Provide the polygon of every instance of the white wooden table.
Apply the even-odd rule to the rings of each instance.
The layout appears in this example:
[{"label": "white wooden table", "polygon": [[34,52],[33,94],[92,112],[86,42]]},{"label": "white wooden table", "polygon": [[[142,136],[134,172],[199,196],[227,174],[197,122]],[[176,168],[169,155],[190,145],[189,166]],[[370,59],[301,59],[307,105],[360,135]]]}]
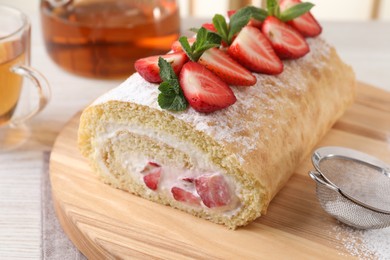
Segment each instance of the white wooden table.
[{"label": "white wooden table", "polygon": [[[32,131],[32,136],[23,146],[14,151],[0,154],[0,259],[41,259],[41,222],[40,187],[43,164],[42,153],[46,151],[50,151],[57,135],[61,130],[66,122],[76,113],[81,110],[96,97],[119,84],[119,81],[92,80],[71,75],[61,69],[51,61],[45,50],[42,39],[39,16],[36,12],[29,14],[32,21],[32,65],[46,76],[52,87],[52,99],[48,107],[37,117],[30,121],[29,126]],[[390,91],[390,23],[376,22],[354,23],[322,22],[324,29],[323,37],[336,46],[342,58],[354,67],[358,80]],[[183,29],[201,25],[202,21],[187,19],[183,22]]]}]

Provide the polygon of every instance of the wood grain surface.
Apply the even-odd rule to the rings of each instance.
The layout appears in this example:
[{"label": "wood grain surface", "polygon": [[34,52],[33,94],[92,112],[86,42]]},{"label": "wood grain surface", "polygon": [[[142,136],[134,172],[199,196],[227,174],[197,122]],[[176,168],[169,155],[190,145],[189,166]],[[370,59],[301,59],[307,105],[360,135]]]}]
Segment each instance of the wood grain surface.
[{"label": "wood grain surface", "polygon": [[[282,259],[345,258],[347,254],[340,239],[336,239],[336,228],[339,223],[325,213],[318,203],[315,193],[315,184],[306,173],[312,168],[309,157],[296,170],[289,182],[278,194],[271,203],[268,213],[247,226],[234,231],[187,214],[169,207],[156,204],[123,191],[114,189],[100,182],[90,168],[86,160],[80,154],[77,147],[78,114],[71,120],[58,137],[51,156],[50,171],[55,208],[61,224],[73,243],[90,259],[132,259],[136,258],[148,259]],[[348,147],[368,153],[390,164],[390,93],[359,83],[356,101],[316,147],[331,145]]]}]

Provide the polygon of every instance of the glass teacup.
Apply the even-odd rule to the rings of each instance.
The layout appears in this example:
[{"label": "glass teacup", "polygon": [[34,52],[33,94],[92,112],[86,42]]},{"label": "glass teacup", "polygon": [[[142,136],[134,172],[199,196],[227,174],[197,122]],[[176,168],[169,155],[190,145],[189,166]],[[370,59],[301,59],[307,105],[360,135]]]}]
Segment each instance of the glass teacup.
[{"label": "glass teacup", "polygon": [[[38,72],[29,66],[30,60],[30,23],[26,15],[18,10],[6,6],[0,5],[0,151],[8,150],[17,146],[23,142],[28,136],[28,129],[24,126],[24,122],[34,116],[44,108],[49,100],[50,92],[49,86],[45,78]],[[39,96],[36,106],[29,108],[29,97],[21,99],[22,93],[30,93],[27,89],[24,91],[22,86],[26,85],[24,81],[25,78],[29,79],[34,84],[27,84],[30,86],[35,86]],[[22,111],[18,114],[16,111]]]}]

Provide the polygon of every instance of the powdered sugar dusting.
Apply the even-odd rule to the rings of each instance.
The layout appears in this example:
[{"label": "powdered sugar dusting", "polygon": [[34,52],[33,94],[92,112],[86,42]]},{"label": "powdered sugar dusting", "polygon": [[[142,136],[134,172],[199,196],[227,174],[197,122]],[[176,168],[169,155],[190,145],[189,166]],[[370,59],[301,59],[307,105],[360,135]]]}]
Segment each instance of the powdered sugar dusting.
[{"label": "powdered sugar dusting", "polygon": [[159,92],[157,84],[153,84],[146,81],[137,73],[135,73],[116,88],[108,92],[101,96],[93,102],[92,106],[114,100],[119,101],[131,102],[152,107],[161,110],[157,102],[157,97]]},{"label": "powdered sugar dusting", "polygon": [[390,259],[390,228],[381,229],[375,230],[359,230],[348,227],[341,224],[334,227],[331,233],[334,234],[336,239],[341,242],[343,248],[339,248],[347,251],[351,255],[363,260],[370,259],[386,260]]},{"label": "powdered sugar dusting", "polygon": [[[219,142],[228,144],[231,143],[240,144],[238,148],[243,156],[256,148],[256,145],[260,139],[267,140],[270,136],[260,136],[260,133],[252,131],[255,125],[266,124],[271,131],[276,122],[269,124],[273,116],[273,111],[276,105],[281,105],[276,98],[279,91],[284,88],[297,95],[305,91],[306,86],[303,75],[305,68],[309,65],[313,67],[320,68],[325,65],[320,62],[322,57],[326,57],[330,50],[330,46],[320,37],[308,39],[308,43],[311,50],[307,55],[300,59],[289,61],[284,61],[284,70],[280,75],[274,76],[259,74],[255,74],[257,81],[256,85],[249,87],[232,87],[237,98],[237,102],[226,109],[220,110],[210,114],[204,114],[197,112],[190,107],[185,112],[171,112],[164,110],[166,113],[170,113],[176,117],[194,126],[194,128],[211,136]],[[107,93],[96,100],[93,105],[100,104],[112,100],[132,102],[160,110],[157,101],[157,97],[159,93],[157,84],[148,83],[137,73],[135,73],[118,87]],[[246,124],[234,119],[241,117],[246,114]],[[254,104],[257,104],[257,110],[254,110]],[[261,113],[261,111],[267,111],[271,113]],[[243,160],[241,156],[239,160]],[[261,104],[259,109],[258,104]]]}]

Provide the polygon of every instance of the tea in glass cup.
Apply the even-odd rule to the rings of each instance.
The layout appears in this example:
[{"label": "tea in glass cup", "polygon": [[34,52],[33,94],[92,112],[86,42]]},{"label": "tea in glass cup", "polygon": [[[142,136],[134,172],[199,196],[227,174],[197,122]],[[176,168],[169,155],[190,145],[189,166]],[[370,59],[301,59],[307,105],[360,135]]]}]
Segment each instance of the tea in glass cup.
[{"label": "tea in glass cup", "polygon": [[20,45],[19,47],[17,41],[10,41],[6,42],[0,43],[0,77],[1,81],[0,86],[0,126],[8,122],[11,118],[16,108],[18,102],[22,87],[23,79],[20,75],[11,72],[11,69],[18,64],[25,64],[26,56],[24,52]]},{"label": "tea in glass cup", "polygon": [[[0,5],[0,151],[11,149],[24,140],[26,133],[26,129],[23,123],[43,109],[49,100],[50,90],[46,79],[37,71],[29,67],[30,41],[30,24],[28,18],[18,10],[5,6]],[[38,103],[35,107],[20,115],[15,115],[15,111],[25,105],[20,98],[24,85],[24,78],[31,79],[32,85],[36,87],[39,97]]]},{"label": "tea in glass cup", "polygon": [[72,73],[87,77],[100,78],[117,78],[126,77],[134,72],[134,63],[138,58],[154,55],[163,54],[169,51],[172,43],[178,38],[180,30],[180,17],[177,3],[173,0],[51,0],[41,0],[41,18],[44,37],[47,50],[51,58],[64,69]]}]

